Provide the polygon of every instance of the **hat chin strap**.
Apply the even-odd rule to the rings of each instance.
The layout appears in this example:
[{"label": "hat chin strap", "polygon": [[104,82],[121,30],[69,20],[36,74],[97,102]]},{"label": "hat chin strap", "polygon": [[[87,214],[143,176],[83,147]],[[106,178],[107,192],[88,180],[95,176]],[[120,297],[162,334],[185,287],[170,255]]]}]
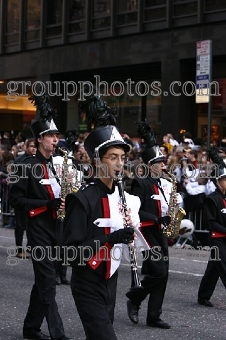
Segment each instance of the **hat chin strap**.
[{"label": "hat chin strap", "polygon": [[95,155],[96,159],[100,159],[99,152],[99,147],[97,148],[95,148]]}]

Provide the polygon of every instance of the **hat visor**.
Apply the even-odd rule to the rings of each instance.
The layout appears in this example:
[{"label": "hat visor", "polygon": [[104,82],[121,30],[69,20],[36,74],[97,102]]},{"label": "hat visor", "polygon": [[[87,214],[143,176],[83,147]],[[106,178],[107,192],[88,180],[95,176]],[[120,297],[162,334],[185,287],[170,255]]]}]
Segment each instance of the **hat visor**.
[{"label": "hat visor", "polygon": [[60,132],[59,131],[55,129],[55,131],[53,128],[52,130],[48,130],[40,133],[40,136],[46,134],[60,134]]},{"label": "hat visor", "polygon": [[226,178],[226,174],[222,174],[224,175],[218,177],[217,180],[219,181]]},{"label": "hat visor", "polygon": [[188,161],[188,158],[184,157],[183,157],[178,161],[182,162],[180,161]]},{"label": "hat visor", "polygon": [[120,147],[124,149],[125,153],[129,152],[131,149],[130,145],[118,140],[114,140],[116,141],[110,141],[102,146],[103,147],[100,147],[99,151],[100,151],[112,146],[113,147],[119,146]]},{"label": "hat visor", "polygon": [[166,160],[167,159],[163,156],[159,157],[158,157],[149,161],[148,163],[152,165],[153,164],[160,163],[161,162],[165,162]]}]

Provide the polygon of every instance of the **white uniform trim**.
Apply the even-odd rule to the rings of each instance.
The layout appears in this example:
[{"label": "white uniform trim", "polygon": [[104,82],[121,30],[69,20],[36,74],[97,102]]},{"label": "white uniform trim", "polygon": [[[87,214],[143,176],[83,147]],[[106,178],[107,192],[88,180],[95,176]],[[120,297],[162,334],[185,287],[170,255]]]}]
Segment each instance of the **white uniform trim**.
[{"label": "white uniform trim", "polygon": [[[123,215],[121,211],[121,202],[117,186],[114,193],[109,195],[108,196],[110,210],[110,214],[111,218],[99,218],[92,223],[96,224],[99,227],[109,227],[111,232],[124,228],[123,221]],[[139,231],[140,223],[139,215],[140,201],[139,197],[131,195],[125,192],[126,203],[127,201],[127,207],[131,209],[131,218],[137,237],[135,241],[135,245],[139,250],[141,252],[145,250],[150,249],[146,241],[143,236]],[[111,263],[110,276],[112,276],[115,272],[119,266],[122,258],[129,261],[129,256],[128,249],[127,245],[123,244],[115,244],[111,250]]]}]

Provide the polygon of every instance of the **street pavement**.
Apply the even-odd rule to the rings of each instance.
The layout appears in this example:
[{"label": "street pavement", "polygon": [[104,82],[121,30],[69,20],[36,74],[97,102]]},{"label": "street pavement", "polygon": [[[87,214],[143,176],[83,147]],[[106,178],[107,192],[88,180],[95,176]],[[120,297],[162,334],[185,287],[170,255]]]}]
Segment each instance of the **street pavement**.
[{"label": "street pavement", "polygon": [[[197,304],[197,292],[201,278],[205,270],[209,255],[209,251],[203,250],[181,250],[170,248],[170,274],[163,306],[163,310],[162,319],[171,324],[171,329],[167,330],[146,327],[145,320],[146,322],[147,301],[143,301],[139,314],[139,325],[133,325],[127,317],[126,306],[126,299],[125,294],[130,286],[130,269],[129,265],[125,263],[120,266],[119,273],[117,300],[115,311],[115,318],[114,327],[119,340],[147,340],[151,339],[172,340],[178,339],[201,340],[209,340],[213,339],[220,340],[226,340],[226,330],[225,326],[226,310],[225,288],[219,280],[213,296],[211,300],[214,304],[213,308],[204,307]],[[33,273],[31,260],[19,260],[16,265],[7,264],[7,248],[15,245],[14,236],[14,230],[0,228],[0,271],[1,275],[0,288],[0,340],[22,340],[22,327],[24,318],[28,307],[30,291],[33,283]],[[85,340],[85,336],[80,319],[76,310],[69,286],[61,285],[57,287],[57,300],[60,313],[64,323],[65,331],[66,335],[76,340],[80,339]],[[43,332],[48,334],[48,329],[45,321],[42,327]],[[67,275],[70,279],[71,268],[69,266]]]}]

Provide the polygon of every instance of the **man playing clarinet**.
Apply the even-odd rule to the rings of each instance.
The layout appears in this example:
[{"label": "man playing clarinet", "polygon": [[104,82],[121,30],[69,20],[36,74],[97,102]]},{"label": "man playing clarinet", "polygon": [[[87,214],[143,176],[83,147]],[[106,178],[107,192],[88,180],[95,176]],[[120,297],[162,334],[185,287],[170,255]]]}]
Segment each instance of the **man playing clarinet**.
[{"label": "man playing clarinet", "polygon": [[[64,237],[63,244],[69,250],[72,246],[77,254],[71,262],[72,270],[71,287],[74,300],[83,325],[87,340],[113,340],[117,339],[113,326],[117,281],[117,269],[121,260],[113,260],[118,257],[117,253],[123,244],[129,244],[134,238],[134,230],[139,224],[139,217],[138,212],[140,204],[139,198],[131,195],[126,195],[128,208],[127,212],[123,215],[118,189],[115,183],[114,179],[124,164],[126,154],[130,148],[124,141],[114,125],[115,119],[111,109],[96,95],[87,98],[83,109],[89,116],[95,115],[95,121],[90,122],[96,127],[87,137],[84,144],[86,150],[95,165],[96,172],[94,182],[81,189],[77,193],[68,195],[66,201],[66,211]],[[125,219],[127,228],[123,228]],[[69,253],[68,258],[73,256]]]}]

